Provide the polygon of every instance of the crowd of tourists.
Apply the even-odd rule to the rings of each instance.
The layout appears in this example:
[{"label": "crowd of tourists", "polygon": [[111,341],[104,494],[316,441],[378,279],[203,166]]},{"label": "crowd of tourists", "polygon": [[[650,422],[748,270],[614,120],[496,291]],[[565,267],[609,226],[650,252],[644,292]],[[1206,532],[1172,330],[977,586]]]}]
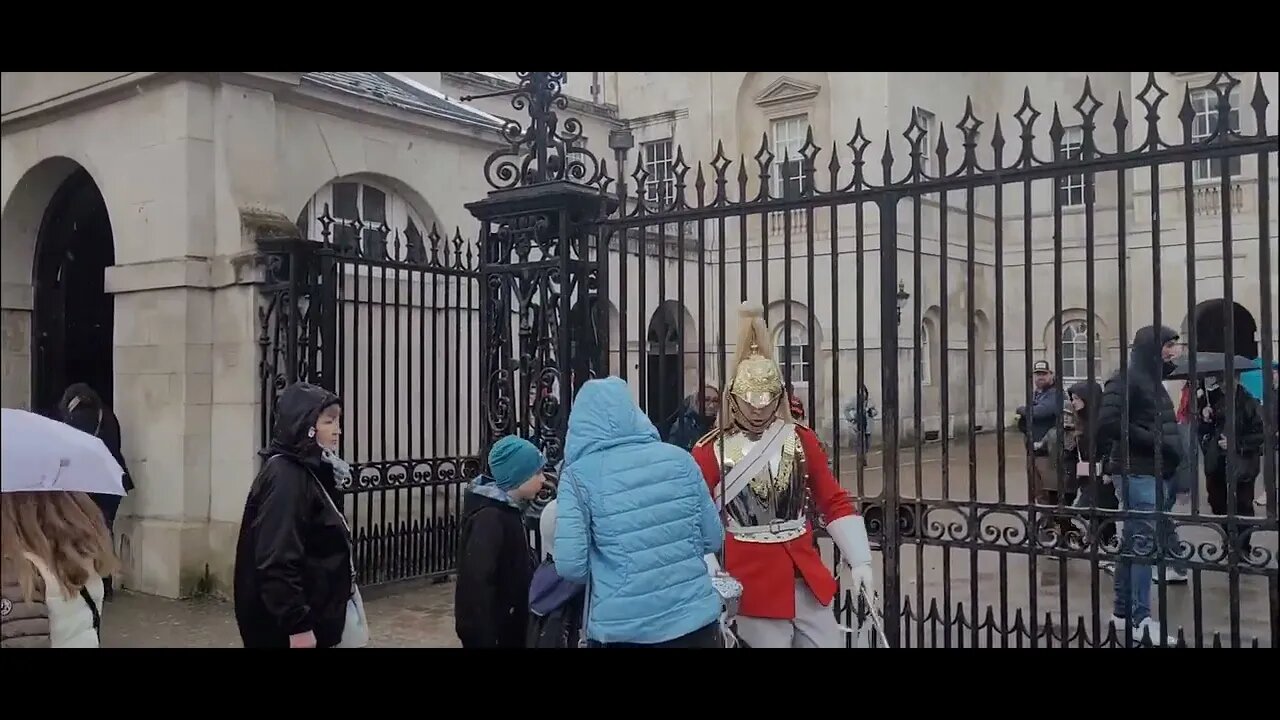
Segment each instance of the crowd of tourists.
[{"label": "crowd of tourists", "polygon": [[[804,406],[784,381],[758,307],[744,306],[731,374],[722,392],[709,386],[685,403],[660,434],[618,377],[585,382],[572,407],[554,496],[538,516],[542,556],[532,556],[526,522],[532,504],[547,487],[548,458],[528,440],[510,435],[492,444],[485,473],[469,485],[462,509],[454,612],[456,633],[464,647],[838,647],[846,638],[831,609],[838,581],[819,555],[809,512],[811,502],[840,554],[852,591],[866,594],[873,583],[869,540],[854,500],[832,475],[822,442],[803,422]],[[1266,440],[1262,406],[1242,381],[1228,397],[1225,377],[1235,369],[1206,362],[1188,381],[1177,408],[1162,383],[1184,371],[1178,335],[1170,329],[1151,325],[1134,336],[1126,374],[1061,389],[1048,362],[1035,363],[1033,401],[1015,413],[1034,455],[1036,502],[1042,506],[1102,507],[1141,511],[1170,510],[1178,497],[1194,491],[1202,462],[1209,504],[1215,515],[1250,516]],[[3,559],[2,647],[95,647],[116,567],[111,530],[120,499],[134,487],[120,450],[120,423],[92,387],[69,387],[53,419],[5,408],[3,491],[0,495],[0,548]],[[353,562],[353,544],[339,492],[351,479],[352,467],[340,457],[342,401],[324,388],[298,382],[281,391],[271,439],[246,499],[235,556],[234,614],[245,647],[362,647],[369,643],[369,628]],[[1164,631],[1151,616],[1152,563],[1131,560],[1135,547],[1171,547],[1174,531],[1147,517],[1105,524],[1096,540],[1122,551],[1114,565],[1113,625],[1157,639]],[[1080,533],[1069,515],[1048,513],[1043,532]],[[1170,558],[1158,556],[1166,582],[1185,582],[1185,572]],[[871,414],[864,391],[848,411],[863,429]]]},{"label": "crowd of tourists", "polygon": [[[1044,507],[1060,505],[1168,513],[1179,499],[1196,492],[1202,467],[1210,512],[1222,517],[1220,545],[1234,544],[1248,557],[1253,539],[1247,530],[1234,540],[1226,516],[1251,517],[1264,498],[1255,495],[1266,445],[1260,383],[1268,376],[1280,392],[1280,370],[1245,370],[1256,365],[1210,353],[1199,354],[1199,370],[1192,376],[1176,330],[1151,325],[1137,331],[1131,344],[1127,374],[1114,374],[1102,387],[1093,382],[1077,382],[1064,395],[1048,362],[1034,363],[1032,404],[1016,409],[1017,427],[1026,434],[1034,456],[1035,501]],[[1179,564],[1177,531],[1170,522],[1136,518],[1124,521],[1118,538],[1115,522],[1103,522],[1095,538],[1101,545],[1121,551],[1116,561],[1100,561],[1100,568],[1114,575],[1112,626],[1155,642],[1177,643],[1151,616],[1151,583],[1187,584],[1187,569]],[[1050,530],[1086,545],[1092,541],[1083,522],[1064,514],[1040,525],[1039,532]],[[1176,410],[1164,381],[1186,379]],[[1133,554],[1152,554],[1164,570],[1158,573],[1151,562],[1132,562]],[[1234,392],[1228,397],[1226,377],[1239,371]],[[1248,379],[1260,381],[1251,391]],[[1272,427],[1280,427],[1279,412]],[[1280,449],[1280,437],[1272,445]]]}]

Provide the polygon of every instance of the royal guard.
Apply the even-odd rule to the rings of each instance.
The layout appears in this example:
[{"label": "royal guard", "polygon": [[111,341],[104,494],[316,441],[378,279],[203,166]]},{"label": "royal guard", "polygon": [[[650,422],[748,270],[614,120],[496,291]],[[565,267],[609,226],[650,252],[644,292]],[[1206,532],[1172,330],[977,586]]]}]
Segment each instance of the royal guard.
[{"label": "royal guard", "polygon": [[[864,522],[830,470],[826,456],[814,431],[795,421],[780,369],[775,360],[760,307],[744,305],[740,312],[740,329],[735,361],[728,386],[724,390],[719,426],[696,444],[693,453],[726,524],[724,570],[743,585],[737,611],[737,637],[751,647],[842,647],[843,634],[831,608],[838,582],[821,559],[806,514],[806,499],[811,496],[851,573],[854,592],[873,586],[870,549]],[[707,556],[708,567],[713,575],[722,571],[714,556]]]}]

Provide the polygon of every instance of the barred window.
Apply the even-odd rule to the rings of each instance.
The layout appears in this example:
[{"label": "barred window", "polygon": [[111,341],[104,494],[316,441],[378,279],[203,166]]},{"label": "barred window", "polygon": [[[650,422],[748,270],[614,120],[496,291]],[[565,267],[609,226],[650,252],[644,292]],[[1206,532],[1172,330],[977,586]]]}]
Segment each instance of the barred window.
[{"label": "barred window", "polygon": [[[1058,188],[1059,204],[1063,207],[1071,207],[1084,205],[1086,198],[1086,193],[1092,192],[1092,186],[1087,187],[1087,176],[1082,173],[1058,177]],[[1083,140],[1083,128],[1077,126],[1067,128],[1061,141],[1060,150],[1062,160],[1071,160],[1080,158]]]},{"label": "barred window", "polygon": [[811,378],[812,350],[808,331],[801,323],[793,321],[786,324],[778,331],[775,343],[776,358],[783,371],[784,375],[791,383],[802,383],[809,382]]},{"label": "barred window", "polygon": [[804,159],[801,150],[804,146],[808,129],[808,120],[806,114],[777,119],[772,122],[773,152],[775,156],[774,162],[772,195],[776,198],[798,198],[801,194],[805,176]]},{"label": "barred window", "polygon": [[642,144],[644,168],[648,175],[645,185],[646,199],[651,202],[659,202],[664,205],[670,204],[674,197],[674,176],[672,171],[673,157],[673,144],[670,138]]},{"label": "barred window", "polygon": [[[1202,142],[1213,136],[1217,130],[1219,117],[1218,110],[1219,91],[1211,87],[1194,90],[1191,96],[1191,103],[1195,114],[1192,123],[1192,142]],[[1193,161],[1193,179],[1198,180],[1221,179],[1223,164],[1227,165],[1228,177],[1235,177],[1241,173],[1241,156],[1235,155],[1228,158],[1209,158]],[[1241,129],[1239,115],[1240,95],[1237,89],[1228,96],[1229,109],[1226,118],[1229,130],[1237,132]]]}]

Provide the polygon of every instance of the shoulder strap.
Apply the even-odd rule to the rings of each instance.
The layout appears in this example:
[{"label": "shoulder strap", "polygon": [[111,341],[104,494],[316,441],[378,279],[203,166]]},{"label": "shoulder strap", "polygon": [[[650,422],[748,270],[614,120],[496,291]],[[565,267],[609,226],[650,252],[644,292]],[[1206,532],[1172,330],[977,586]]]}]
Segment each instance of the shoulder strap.
[{"label": "shoulder strap", "polygon": [[87,588],[82,586],[79,593],[81,597],[87,604],[92,615],[92,621],[95,632],[100,640],[100,613],[98,608]]}]

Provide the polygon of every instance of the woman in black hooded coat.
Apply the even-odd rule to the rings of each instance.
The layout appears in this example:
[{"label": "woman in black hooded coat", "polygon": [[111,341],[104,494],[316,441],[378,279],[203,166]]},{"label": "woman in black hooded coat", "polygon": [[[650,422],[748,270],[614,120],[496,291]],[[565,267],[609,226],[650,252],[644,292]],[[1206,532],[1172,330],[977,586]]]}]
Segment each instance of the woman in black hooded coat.
[{"label": "woman in black hooded coat", "polygon": [[[74,383],[66,389],[58,405],[59,419],[69,425],[99,438],[124,471],[122,481],[125,492],[129,493],[135,488],[122,452],[121,430],[117,417],[96,391],[86,383]],[[89,495],[102,512],[108,528],[113,534],[114,521],[123,497],[117,495],[93,493]],[[112,579],[108,576],[104,581],[105,596],[109,599],[113,594]]]},{"label": "woman in black hooded coat", "polygon": [[286,387],[277,402],[272,444],[260,453],[265,460],[249,491],[242,520],[236,554],[234,598],[236,618],[245,647],[331,647],[341,642],[347,605],[354,591],[350,537],[344,518],[336,511],[343,506],[338,483],[350,478],[350,468],[335,455],[340,398],[325,389],[303,382]]}]

